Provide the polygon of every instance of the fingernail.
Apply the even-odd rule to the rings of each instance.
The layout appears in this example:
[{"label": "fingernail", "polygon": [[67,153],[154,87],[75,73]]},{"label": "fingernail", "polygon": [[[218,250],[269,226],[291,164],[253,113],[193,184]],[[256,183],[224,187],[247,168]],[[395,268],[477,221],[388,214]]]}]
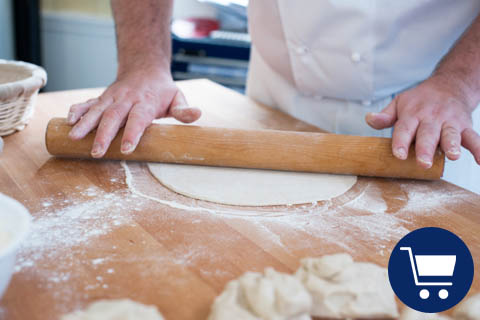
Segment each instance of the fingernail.
[{"label": "fingernail", "polygon": [[92,148],[91,155],[94,157],[101,156],[103,154],[103,150],[102,146],[98,143],[95,143]]},{"label": "fingernail", "polygon": [[460,154],[460,150],[458,148],[454,147],[454,148],[449,149],[447,153],[451,155],[458,155]]},{"label": "fingernail", "polygon": [[407,154],[405,149],[402,147],[395,149],[395,156],[400,159],[405,160],[407,158]]},{"label": "fingernail", "polygon": [[424,156],[420,156],[418,159],[418,161],[426,165],[427,168],[430,168],[432,166],[432,162],[430,161],[428,157]]},{"label": "fingernail", "polygon": [[121,153],[126,154],[132,153],[134,151],[135,147],[132,143],[128,142],[124,142],[122,145],[121,149]]},{"label": "fingernail", "polygon": [[177,110],[183,110],[191,108],[187,105],[179,105],[175,107]]}]

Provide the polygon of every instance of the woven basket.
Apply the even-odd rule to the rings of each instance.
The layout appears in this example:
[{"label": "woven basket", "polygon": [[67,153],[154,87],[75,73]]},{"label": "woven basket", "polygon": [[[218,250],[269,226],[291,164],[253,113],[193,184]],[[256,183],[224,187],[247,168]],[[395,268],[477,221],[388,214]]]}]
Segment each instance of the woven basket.
[{"label": "woven basket", "polygon": [[33,114],[37,95],[39,90],[46,84],[47,76],[44,69],[35,65],[28,63],[16,61],[0,60],[0,136],[7,135],[20,130],[24,129]]}]

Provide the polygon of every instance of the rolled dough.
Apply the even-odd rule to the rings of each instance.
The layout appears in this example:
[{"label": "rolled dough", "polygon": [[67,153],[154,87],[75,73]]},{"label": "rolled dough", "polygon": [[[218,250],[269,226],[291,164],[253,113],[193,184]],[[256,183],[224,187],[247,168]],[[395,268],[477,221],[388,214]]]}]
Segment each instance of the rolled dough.
[{"label": "rolled dough", "polygon": [[252,169],[216,167],[176,164],[156,163],[149,163],[149,170],[162,184],[174,191],[192,198],[230,205],[257,206],[295,204],[309,203],[334,198],[348,191],[357,181],[357,176],[322,174]]}]

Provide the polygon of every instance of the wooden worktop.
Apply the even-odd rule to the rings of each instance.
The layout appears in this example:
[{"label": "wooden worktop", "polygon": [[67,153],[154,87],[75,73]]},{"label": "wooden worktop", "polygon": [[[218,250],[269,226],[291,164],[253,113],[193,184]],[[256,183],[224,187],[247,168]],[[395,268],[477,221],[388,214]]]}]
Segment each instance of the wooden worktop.
[{"label": "wooden worktop", "polygon": [[[212,301],[222,290],[226,283],[247,271],[260,271],[269,266],[284,272],[295,272],[301,258],[346,251],[360,261],[370,261],[386,267],[392,247],[408,231],[427,226],[443,227],[458,234],[469,246],[477,268],[480,257],[480,196],[443,181],[432,182],[373,178],[359,178],[357,184],[345,194],[330,201],[301,205],[254,208],[219,205],[187,198],[167,189],[153,179],[143,163],[127,163],[128,172],[132,173],[132,189],[127,186],[125,169],[120,162],[55,159],[47,153],[44,143],[44,135],[47,122],[52,117],[65,117],[70,105],[100,95],[101,89],[92,89],[48,93],[39,95],[34,118],[25,130],[5,138],[5,148],[0,157],[0,191],[24,204],[36,220],[30,237],[18,255],[16,270],[9,288],[0,303],[0,319],[19,320],[56,320],[60,315],[102,298],[129,298],[148,304],[155,304],[167,319],[206,319]],[[243,128],[264,128],[301,131],[318,131],[318,129],[281,113],[257,104],[241,95],[205,80],[179,82],[190,104],[203,108],[203,118],[195,124]],[[480,275],[477,271],[471,293],[480,291]]]}]

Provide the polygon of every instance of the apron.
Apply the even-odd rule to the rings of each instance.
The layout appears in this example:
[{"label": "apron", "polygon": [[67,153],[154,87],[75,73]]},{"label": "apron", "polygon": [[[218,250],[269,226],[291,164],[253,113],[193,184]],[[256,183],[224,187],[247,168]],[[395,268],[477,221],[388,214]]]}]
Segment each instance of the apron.
[{"label": "apron", "polygon": [[[345,0],[249,0],[249,26],[252,39],[252,48],[247,85],[247,95],[256,100],[330,132],[341,134],[390,137],[393,129],[375,130],[368,126],[364,119],[367,112],[379,112],[399,93],[428,78],[437,64],[480,12],[480,0],[406,0],[402,1],[386,0],[351,1]],[[480,168],[466,150],[462,150],[462,160],[447,163],[444,178],[449,181],[474,191],[480,193]],[[477,109],[473,116],[479,132],[480,113]]]}]

